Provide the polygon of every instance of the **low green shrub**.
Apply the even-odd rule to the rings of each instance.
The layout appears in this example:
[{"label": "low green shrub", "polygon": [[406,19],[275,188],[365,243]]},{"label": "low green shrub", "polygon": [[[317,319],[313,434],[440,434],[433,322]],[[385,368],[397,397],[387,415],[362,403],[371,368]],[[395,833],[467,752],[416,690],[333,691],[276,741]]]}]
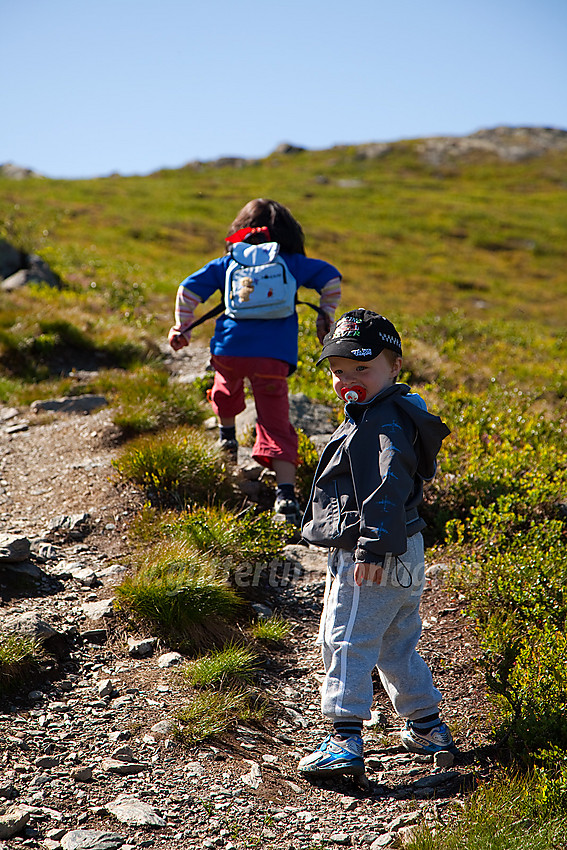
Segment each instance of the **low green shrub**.
[{"label": "low green shrub", "polygon": [[424,516],[435,539],[442,542],[446,531],[449,543],[506,548],[508,537],[524,531],[533,519],[552,519],[558,516],[558,507],[567,490],[567,437],[560,422],[542,413],[535,397],[516,390],[493,385],[489,391],[476,395],[464,391],[443,393],[438,412],[453,431],[440,452],[438,475],[425,491]]},{"label": "low green shrub", "polygon": [[163,532],[168,535],[185,540],[203,552],[207,552],[225,562],[228,559],[234,567],[247,562],[269,561],[282,555],[282,550],[287,541],[286,530],[273,522],[270,514],[266,512],[257,514],[249,510],[236,515],[222,507],[188,509],[177,517],[168,517],[163,525]]},{"label": "low green shrub", "polygon": [[563,847],[567,828],[567,818],[563,806],[557,803],[557,797],[551,799],[548,776],[533,772],[522,775],[503,771],[494,781],[483,785],[467,799],[462,807],[454,807],[429,824],[422,822],[404,845],[409,850],[548,850]]},{"label": "low green shrub", "polygon": [[235,619],[241,601],[222,576],[222,567],[211,558],[185,544],[177,543],[167,543],[153,547],[141,557],[133,572],[116,589],[116,596],[119,609],[131,616],[134,620],[149,623],[171,642],[183,643],[197,648],[201,645],[215,644],[227,636],[227,624]]},{"label": "low green shrub", "polygon": [[318,464],[319,456],[316,447],[309,437],[304,433],[302,429],[297,429],[298,437],[298,464],[296,474],[296,491],[301,504],[306,504],[310,495],[314,474]]},{"label": "low green shrub", "polygon": [[203,432],[196,429],[176,428],[157,435],[145,435],[134,440],[125,447],[113,464],[123,478],[142,488],[151,503],[162,507],[173,506],[182,508],[189,504],[206,505],[225,502],[233,496],[233,490],[227,475],[226,466],[217,446]]}]

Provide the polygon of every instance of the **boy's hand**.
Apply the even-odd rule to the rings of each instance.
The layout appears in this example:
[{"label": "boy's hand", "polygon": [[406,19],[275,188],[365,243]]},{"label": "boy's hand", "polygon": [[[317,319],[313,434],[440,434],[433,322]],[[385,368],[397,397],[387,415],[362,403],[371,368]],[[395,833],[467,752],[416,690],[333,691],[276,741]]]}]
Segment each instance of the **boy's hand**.
[{"label": "boy's hand", "polygon": [[354,578],[357,585],[361,586],[364,580],[380,584],[381,582],[383,571],[383,567],[377,564],[359,562],[355,562],[354,569]]},{"label": "boy's hand", "polygon": [[332,323],[330,317],[326,314],[318,314],[316,322],[316,331],[319,342],[322,344],[325,336],[329,331]]},{"label": "boy's hand", "polygon": [[181,334],[172,334],[169,339],[169,343],[174,351],[178,351],[189,344],[185,337]]}]

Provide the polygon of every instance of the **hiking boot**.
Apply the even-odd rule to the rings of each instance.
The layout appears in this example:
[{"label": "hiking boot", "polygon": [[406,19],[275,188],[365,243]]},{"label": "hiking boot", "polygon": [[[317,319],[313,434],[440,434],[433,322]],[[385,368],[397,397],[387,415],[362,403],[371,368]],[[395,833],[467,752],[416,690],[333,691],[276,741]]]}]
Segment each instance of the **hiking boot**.
[{"label": "hiking boot", "polygon": [[410,752],[423,755],[432,754],[443,751],[457,752],[450,730],[443,721],[426,732],[417,732],[413,727],[411,721],[406,721],[406,726],[400,733],[401,741],[404,748]]},{"label": "hiking boot", "polygon": [[364,774],[363,748],[362,738],[358,736],[353,736],[339,743],[330,734],[315,751],[304,757],[299,761],[298,768],[299,773],[306,777],[329,777],[343,775],[360,776]]},{"label": "hiking boot", "polygon": [[227,460],[236,463],[237,459],[238,449],[238,441],[235,439],[219,439],[218,444],[221,451],[225,456]]},{"label": "hiking boot", "polygon": [[292,524],[299,527],[301,525],[302,513],[299,504],[296,500],[283,497],[277,497],[274,506],[274,519],[278,522]]}]

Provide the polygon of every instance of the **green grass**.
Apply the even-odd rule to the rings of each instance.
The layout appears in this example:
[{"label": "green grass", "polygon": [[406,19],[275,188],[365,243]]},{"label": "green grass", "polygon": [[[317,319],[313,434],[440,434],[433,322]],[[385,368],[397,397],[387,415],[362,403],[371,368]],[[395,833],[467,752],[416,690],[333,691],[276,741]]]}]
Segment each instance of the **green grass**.
[{"label": "green grass", "polygon": [[200,691],[195,694],[186,708],[182,709],[177,715],[178,725],[177,735],[186,745],[193,746],[214,736],[220,735],[233,729],[239,721],[261,720],[267,714],[267,705],[253,690],[232,690],[217,691]]},{"label": "green grass", "polygon": [[100,392],[106,393],[113,404],[113,421],[120,429],[124,437],[128,438],[177,426],[197,426],[207,417],[208,411],[203,407],[200,393],[193,387],[171,381],[169,373],[158,364],[154,364],[125,372],[109,371],[100,375],[92,384]]},{"label": "green grass", "polygon": [[469,798],[463,809],[453,809],[432,827],[425,825],[420,827],[407,845],[408,850],[550,850],[564,847],[567,834],[567,818],[560,797],[549,800],[549,785],[536,774],[532,774],[527,777],[506,773],[497,778],[494,782],[482,785],[476,793]]},{"label": "green grass", "polygon": [[254,623],[252,627],[252,632],[253,636],[256,640],[267,644],[276,643],[280,643],[290,636],[292,629],[291,624],[276,615],[268,618],[263,618]]},{"label": "green grass", "polygon": [[224,562],[230,561],[233,569],[246,563],[269,562],[275,558],[282,557],[282,551],[287,539],[285,529],[273,523],[269,513],[254,514],[250,509],[237,515],[222,507],[197,508],[174,515],[168,515],[162,525],[163,534],[186,541],[201,551],[209,554]]},{"label": "green grass", "polygon": [[186,681],[194,687],[216,687],[221,689],[238,684],[251,684],[255,676],[258,664],[258,657],[251,649],[233,644],[224,647],[192,661],[185,672]]},{"label": "green grass", "polygon": [[233,490],[227,475],[226,465],[217,446],[206,434],[198,429],[177,428],[155,435],[138,437],[126,445],[113,463],[123,479],[140,487],[152,503],[165,507],[171,505],[182,508],[188,504],[205,505],[222,503],[233,496]]},{"label": "green grass", "polygon": [[132,573],[115,589],[119,609],[137,621],[146,622],[172,642],[194,649],[224,641],[227,636],[226,624],[234,620],[242,603],[236,594],[227,584],[222,574],[222,565],[187,545],[165,542],[153,546],[140,557]]},{"label": "green grass", "polygon": [[28,683],[37,672],[43,653],[41,646],[35,639],[23,636],[11,635],[0,636],[0,694],[6,695]]}]

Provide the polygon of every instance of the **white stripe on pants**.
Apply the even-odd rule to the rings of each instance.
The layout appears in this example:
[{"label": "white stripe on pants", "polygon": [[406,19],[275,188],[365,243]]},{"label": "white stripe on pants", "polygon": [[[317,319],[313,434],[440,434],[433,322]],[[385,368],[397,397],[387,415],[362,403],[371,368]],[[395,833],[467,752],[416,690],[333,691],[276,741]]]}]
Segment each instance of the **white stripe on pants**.
[{"label": "white stripe on pants", "polygon": [[402,717],[414,720],[435,713],[442,696],[434,686],[430,670],[416,650],[421,631],[419,608],[424,579],[423,536],[419,533],[408,538],[408,550],[402,557],[387,556],[381,585],[365,581],[360,588],[354,583],[354,564],[351,552],[339,550],[330,553],[323,609],[317,643],[321,645],[326,674],[322,689],[322,713],[332,720],[342,718],[370,719],[373,696],[372,671],[376,666],[382,682],[396,712]]}]

